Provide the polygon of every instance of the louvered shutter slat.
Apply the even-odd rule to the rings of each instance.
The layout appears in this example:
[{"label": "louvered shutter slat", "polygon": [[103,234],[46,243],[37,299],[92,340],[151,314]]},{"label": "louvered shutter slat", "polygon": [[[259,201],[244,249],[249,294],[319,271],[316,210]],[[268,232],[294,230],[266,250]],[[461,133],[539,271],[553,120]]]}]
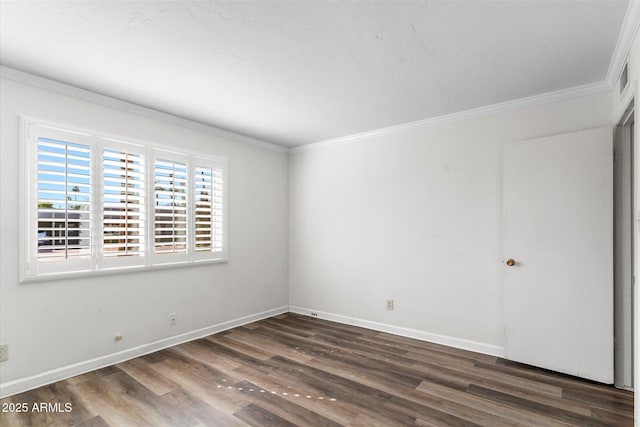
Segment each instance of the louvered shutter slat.
[{"label": "louvered shutter slat", "polygon": [[186,241],[187,221],[187,203],[186,199],[187,189],[187,167],[186,163],[160,159],[156,159],[154,163],[154,251],[159,254],[172,253],[187,253]]},{"label": "louvered shutter slat", "polygon": [[217,238],[214,237],[214,229],[221,229],[222,213],[222,170],[201,166],[196,166],[194,172],[194,203],[195,235],[195,250],[201,252],[222,251],[222,235]]},{"label": "louvered shutter slat", "polygon": [[91,159],[89,146],[50,138],[38,137],[36,149],[38,231],[37,236],[37,260],[50,258],[69,259],[90,254],[91,229],[90,225],[91,217],[90,205],[91,197],[89,190],[91,183]]},{"label": "louvered shutter slat", "polygon": [[144,256],[144,156],[141,154],[118,150],[104,149],[103,154],[103,248],[105,257]]}]

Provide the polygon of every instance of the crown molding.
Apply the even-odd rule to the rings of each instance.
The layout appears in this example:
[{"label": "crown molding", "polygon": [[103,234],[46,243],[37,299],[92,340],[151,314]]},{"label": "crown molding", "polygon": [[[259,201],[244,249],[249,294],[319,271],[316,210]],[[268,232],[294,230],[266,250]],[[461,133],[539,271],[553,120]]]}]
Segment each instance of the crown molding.
[{"label": "crown molding", "polygon": [[284,153],[288,151],[285,147],[239,134],[179,116],[97,93],[60,82],[32,74],[0,64],[0,76],[4,78],[82,100],[162,121],[190,129],[203,132],[221,138],[273,151]]},{"label": "crown molding", "polygon": [[568,100],[599,93],[610,91],[612,87],[605,81],[593,83],[513,100],[435,117],[392,126],[342,137],[307,144],[289,149],[290,154],[316,150],[331,146],[364,141],[370,138],[388,135],[413,129],[426,128],[438,125],[504,112],[540,105]]},{"label": "crown molding", "polygon": [[635,37],[640,26],[640,1],[636,0],[630,0],[620,31],[612,57],[609,66],[606,79],[607,84],[612,88],[617,81],[628,56]]}]

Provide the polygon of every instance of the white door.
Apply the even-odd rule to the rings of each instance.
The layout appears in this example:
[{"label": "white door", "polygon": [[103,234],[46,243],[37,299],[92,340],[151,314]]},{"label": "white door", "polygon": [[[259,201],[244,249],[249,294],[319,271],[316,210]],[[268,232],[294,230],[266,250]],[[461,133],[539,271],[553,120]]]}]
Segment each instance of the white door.
[{"label": "white door", "polygon": [[507,144],[504,149],[504,213],[503,232],[505,351],[508,359],[607,383],[613,383],[613,168],[612,127],[608,127]]}]

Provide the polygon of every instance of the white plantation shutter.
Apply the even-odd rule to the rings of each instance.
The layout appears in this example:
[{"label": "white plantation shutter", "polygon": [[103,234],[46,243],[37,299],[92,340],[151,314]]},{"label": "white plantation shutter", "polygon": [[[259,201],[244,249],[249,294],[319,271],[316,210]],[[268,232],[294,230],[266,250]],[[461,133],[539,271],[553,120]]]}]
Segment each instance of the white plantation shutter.
[{"label": "white plantation shutter", "polygon": [[37,260],[41,262],[86,258],[91,255],[91,155],[89,146],[51,138],[37,137]]},{"label": "white plantation shutter", "polygon": [[22,118],[21,165],[23,172],[20,182],[20,191],[23,195],[20,225],[21,281],[79,273],[83,274],[127,268],[149,268],[198,262],[226,262],[228,242],[226,234],[227,160],[173,151],[150,144],[116,139],[81,130],[73,130]]},{"label": "white plantation shutter", "polygon": [[213,196],[212,215],[212,252],[223,252],[224,242],[224,205],[224,182],[225,178],[224,174],[224,170],[220,168],[215,168],[212,173],[212,191]]},{"label": "white plantation shutter", "polygon": [[103,149],[103,257],[143,256],[145,251],[145,183],[144,176],[145,172],[144,155],[120,150]]},{"label": "white plantation shutter", "polygon": [[212,245],[212,203],[212,169],[208,167],[196,166],[194,174],[194,189],[195,249],[197,251],[211,251]]},{"label": "white plantation shutter", "polygon": [[204,166],[196,166],[194,173],[194,192],[195,250],[199,252],[222,252],[223,246],[223,169]]},{"label": "white plantation shutter", "polygon": [[156,254],[171,253],[187,253],[187,167],[186,163],[167,160],[156,159],[154,163],[154,250]]}]

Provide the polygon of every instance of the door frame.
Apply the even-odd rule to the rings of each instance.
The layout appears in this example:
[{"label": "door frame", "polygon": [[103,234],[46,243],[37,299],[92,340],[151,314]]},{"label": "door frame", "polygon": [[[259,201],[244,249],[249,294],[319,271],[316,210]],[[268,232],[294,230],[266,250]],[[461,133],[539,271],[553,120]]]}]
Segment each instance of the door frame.
[{"label": "door frame", "polygon": [[634,327],[636,306],[633,281],[637,270],[634,262],[637,252],[637,238],[634,232],[635,195],[636,188],[635,141],[635,109],[633,99],[620,119],[615,129],[614,142],[614,323],[615,327],[614,364],[614,383],[617,388],[633,390],[634,384],[634,358],[637,353],[634,345],[636,341]]}]

